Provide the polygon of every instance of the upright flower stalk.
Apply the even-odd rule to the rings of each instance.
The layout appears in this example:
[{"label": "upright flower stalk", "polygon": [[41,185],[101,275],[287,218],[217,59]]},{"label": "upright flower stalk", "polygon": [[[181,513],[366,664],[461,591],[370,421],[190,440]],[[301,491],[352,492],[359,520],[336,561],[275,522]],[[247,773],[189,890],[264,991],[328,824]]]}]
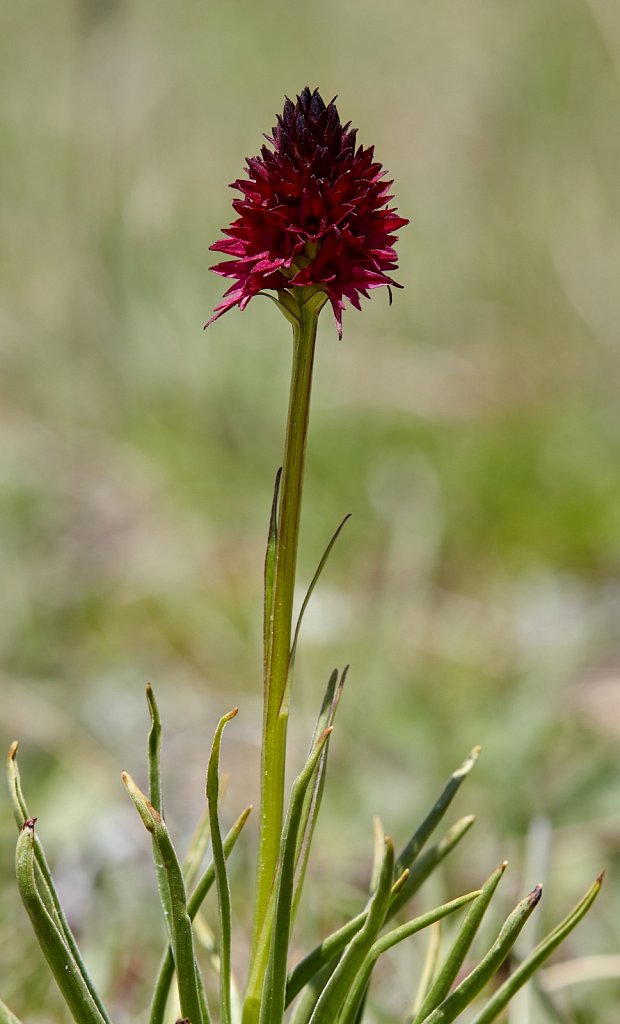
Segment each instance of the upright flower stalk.
[{"label": "upright flower stalk", "polygon": [[289,684],[293,607],[305,461],[318,316],[326,300],[325,294],[309,287],[297,291],[298,315],[293,320],[293,348],[291,381],[280,496],[275,525],[272,584],[266,572],[263,729],[261,759],[261,801],[255,920],[253,944],[256,950],[270,895],[279,853],[283,816],[287,726],[290,700]]},{"label": "upright flower stalk", "polygon": [[[280,497],[272,523],[265,578],[265,621],[264,696],[261,766],[261,801],[255,910],[249,990],[245,1005],[257,1007],[268,948],[269,908],[279,855],[283,818],[293,607],[305,455],[318,315],[329,299],[340,337],[344,299],[360,309],[360,297],[379,286],[399,286],[388,273],[396,268],[395,232],[408,222],[387,205],[392,198],[382,166],[374,160],[374,149],[356,145],[356,130],[341,122],[334,101],[326,105],[317,90],[305,88],[294,104],[288,98],[269,139],[274,149],[263,146],[259,157],[247,159],[248,177],[236,180],[231,186],[243,195],[232,203],[238,217],[211,248],[234,258],[212,267],[213,271],[234,281],[209,323],[236,305],[243,309],[256,294],[270,294],[293,327],[293,363]],[[248,1024],[255,1018],[249,1010],[243,1020]]]}]

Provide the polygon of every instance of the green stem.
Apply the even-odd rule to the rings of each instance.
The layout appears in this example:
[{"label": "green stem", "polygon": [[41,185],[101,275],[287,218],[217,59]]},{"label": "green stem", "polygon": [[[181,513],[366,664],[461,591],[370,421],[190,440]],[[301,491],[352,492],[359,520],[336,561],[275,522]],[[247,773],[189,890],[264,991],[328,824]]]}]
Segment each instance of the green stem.
[{"label": "green stem", "polygon": [[[255,961],[259,948],[269,945],[261,942],[261,930],[266,917],[279,854],[283,821],[286,745],[289,703],[289,667],[291,647],[293,606],[305,457],[318,315],[327,298],[325,294],[312,289],[296,289],[287,314],[293,325],[293,360],[275,550],[273,593],[265,605],[269,614],[265,634],[266,638],[261,767],[261,791],[255,912],[251,962]],[[260,991],[246,993],[244,1024],[256,1018],[250,1007],[260,999]],[[258,971],[257,984],[263,982]],[[295,312],[291,315],[293,301]]]}]

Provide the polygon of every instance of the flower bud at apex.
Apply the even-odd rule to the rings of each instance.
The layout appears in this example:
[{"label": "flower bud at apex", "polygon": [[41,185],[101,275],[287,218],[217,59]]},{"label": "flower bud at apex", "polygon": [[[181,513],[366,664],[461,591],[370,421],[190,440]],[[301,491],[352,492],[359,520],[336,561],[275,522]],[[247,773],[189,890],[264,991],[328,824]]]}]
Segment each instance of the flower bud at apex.
[{"label": "flower bud at apex", "polygon": [[291,309],[282,294],[294,295],[298,303],[316,290],[330,300],[340,337],[342,333],[342,312],[345,298],[359,310],[361,296],[368,297],[369,290],[382,286],[402,287],[388,274],[396,268],[395,233],[408,222],[389,206],[391,181],[385,181],[385,170],[374,158],[374,147],[356,146],[356,130],[341,122],[334,100],[326,105],[318,91],[305,88],[294,104],[288,97],[271,135],[266,137],[273,149],[263,144],[260,156],[247,159],[247,178],[239,178],[231,186],[243,195],[232,203],[238,217],[223,233],[226,237],[210,247],[233,258],[210,269],[234,281],[206,326],[236,305],[243,310],[252,297],[266,289],[278,292],[278,300],[289,320]]}]

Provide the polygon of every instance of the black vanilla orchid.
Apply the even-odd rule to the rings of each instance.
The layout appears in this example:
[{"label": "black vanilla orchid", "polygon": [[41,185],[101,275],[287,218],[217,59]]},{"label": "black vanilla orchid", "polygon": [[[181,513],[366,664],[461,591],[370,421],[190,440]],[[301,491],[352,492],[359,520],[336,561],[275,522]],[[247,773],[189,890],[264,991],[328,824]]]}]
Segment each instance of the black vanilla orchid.
[{"label": "black vanilla orchid", "polygon": [[313,287],[326,293],[331,303],[340,337],[342,333],[342,313],[345,297],[359,310],[361,297],[377,286],[399,286],[390,275],[397,265],[394,247],[397,230],[409,222],[389,206],[391,181],[386,181],[383,166],[374,159],[374,147],[356,146],[356,130],[342,124],[333,99],[327,106],[318,92],[305,88],[294,104],[288,97],[271,136],[266,137],[273,149],[263,144],[260,156],[247,159],[247,177],[236,180],[231,186],[243,195],[232,203],[238,217],[223,233],[226,237],[210,248],[234,258],[211,267],[213,271],[234,281],[217,308],[209,324],[235,305],[243,310],[253,296],[266,290],[276,290],[282,302],[290,289]]}]

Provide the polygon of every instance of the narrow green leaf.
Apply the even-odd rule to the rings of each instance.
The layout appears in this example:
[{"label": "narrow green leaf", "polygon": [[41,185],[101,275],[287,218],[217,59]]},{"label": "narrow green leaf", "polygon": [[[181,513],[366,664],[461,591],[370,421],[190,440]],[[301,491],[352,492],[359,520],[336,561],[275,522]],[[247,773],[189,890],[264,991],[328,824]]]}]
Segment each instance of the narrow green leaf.
[{"label": "narrow green leaf", "polygon": [[497,990],[486,1005],[474,1020],[472,1024],[492,1024],[514,995],[531,977],[548,957],[563,941],[590,909],[600,890],[603,878],[602,873],[567,917],[538,944],[507,980]]},{"label": "narrow green leaf", "polygon": [[294,632],[289,661],[289,675],[293,671],[299,636],[304,615],[314,590],[319,580],[323,570],[334,546],[339,536],[347,521],[351,518],[350,512],[343,519],[332,536],[325,550],[312,579],[303,600],[297,621]]},{"label": "narrow green leaf", "polygon": [[[146,696],[151,722],[148,738],[149,801],[159,815],[163,817],[163,804],[160,761],[161,753],[162,730],[160,714],[153,689],[150,683],[146,686]],[[156,838],[152,835],[151,840],[152,852],[159,897],[164,913],[164,919],[170,941],[172,941],[172,908],[170,898],[170,892],[166,868]]]},{"label": "narrow green leaf", "polygon": [[447,857],[463,838],[474,824],[476,818],[472,815],[468,815],[456,822],[445,834],[440,841],[416,858],[406,883],[397,895],[393,897],[389,912],[390,918],[399,911],[403,905],[407,904],[441,862]]},{"label": "narrow green leaf", "polygon": [[264,593],[263,626],[264,678],[267,679],[271,655],[271,645],[273,610],[273,600],[275,580],[276,557],[278,533],[277,514],[279,492],[282,473],[282,467],[280,467],[276,474],[270,517],[264,567]]},{"label": "narrow green leaf", "polygon": [[480,896],[481,890],[467,894],[424,914],[389,932],[374,942],[353,984],[349,989],[341,1014],[337,1024],[355,1024],[375,965],[380,956],[394,946],[417,932],[434,924]]},{"label": "narrow green leaf", "polygon": [[[318,945],[292,969],[289,975],[287,986],[286,1005],[288,1006],[315,974],[320,971],[332,960],[340,954],[350,940],[362,926],[367,917],[367,908],[329,936]],[[462,819],[449,829],[443,839],[418,860],[407,878],[400,877],[399,884],[393,885],[388,920],[411,898],[431,871],[457,844],[473,824],[474,820],[473,815]]]},{"label": "narrow green leaf", "polygon": [[[344,925],[331,934],[319,944],[297,964],[290,973],[287,982],[286,1005],[287,1007],[298,994],[311,980],[314,976],[332,962],[335,966],[335,960],[364,925],[368,916],[369,904],[366,908]],[[392,886],[391,893],[391,900],[395,897],[407,880],[407,872],[403,873]]]},{"label": "narrow green leaf", "polygon": [[7,774],[9,791],[14,817],[18,830],[21,830],[24,821],[29,817],[22,789],[17,760],[18,741],[13,741],[9,748],[7,759]]},{"label": "narrow green leaf", "polygon": [[[164,1024],[166,1006],[174,973],[174,960],[172,948],[169,944],[163,957],[160,967],[152,1001],[149,1020],[149,1024]],[[205,871],[189,898],[187,906],[189,917],[193,921],[212,886],[215,880],[215,867],[212,862]],[[253,807],[249,806],[242,813],[229,831],[223,842],[224,856],[228,858]]]},{"label": "narrow green leaf", "polygon": [[[213,862],[203,875],[190,896],[188,903],[188,913],[193,921],[213,883],[215,875],[215,868]],[[228,858],[234,847],[241,831],[252,810],[252,805],[248,805],[240,815],[223,840],[224,857]]]},{"label": "narrow green leaf", "polygon": [[313,1013],[321,993],[339,961],[335,959],[326,964],[323,969],[314,974],[300,996],[296,1003],[291,1015],[290,1024],[308,1024]]},{"label": "narrow green leaf", "polygon": [[[181,1011],[194,1024],[209,1024],[210,1018],[195,957],[191,920],[188,912],[184,882],[178,858],[164,821],[127,772],[122,772],[122,779],[147,831],[152,835],[157,845],[159,854],[166,867],[171,911],[171,932]],[[164,914],[167,908],[163,905]]]},{"label": "narrow green leaf", "polygon": [[333,1024],[355,979],[383,924],[389,907],[394,870],[395,859],[393,841],[387,836],[385,842],[385,852],[382,868],[376,889],[370,901],[366,919],[361,929],[351,940],[320,996],[310,1020],[310,1024]]},{"label": "narrow green leaf", "polygon": [[146,695],[151,721],[151,727],[148,738],[149,795],[150,803],[163,818],[163,805],[160,762],[162,729],[160,714],[151,683],[146,686]]},{"label": "narrow green leaf", "polygon": [[282,835],[280,860],[276,876],[274,916],[269,953],[260,1009],[259,1024],[281,1024],[284,1015],[287,971],[287,964],[294,885],[295,866],[298,838],[306,792],[312,781],[332,729],[330,726],[319,736],[311,755],[293,785],[289,807]]},{"label": "narrow green leaf", "polygon": [[220,965],[220,1010],[221,1024],[230,1024],[231,1020],[231,903],[225,856],[218,815],[219,789],[219,761],[222,733],[226,724],[237,715],[239,709],[236,708],[222,717],[216,729],[207,771],[206,792],[208,802],[211,834],[219,914],[220,932],[219,943]]},{"label": "narrow green leaf", "polygon": [[[35,860],[34,869],[37,889],[49,914],[64,934],[64,928],[61,919],[64,914],[60,906],[59,900],[54,888],[51,873],[41,843],[36,833],[34,837],[35,849]],[[20,832],[24,821],[31,817],[23,793],[17,759],[18,741],[14,741],[10,746],[7,759],[7,774],[10,798],[15,822]],[[68,924],[65,919],[64,923],[68,930]]]},{"label": "narrow green leaf", "polygon": [[517,905],[504,924],[495,942],[481,962],[457,987],[425,1020],[425,1024],[449,1024],[456,1019],[464,1008],[468,1006],[495,974],[506,958],[527,920],[538,904],[542,894],[542,886],[537,885],[533,891]]},{"label": "narrow green leaf", "polygon": [[[314,778],[306,791],[298,836],[295,867],[296,873],[292,910],[292,921],[294,921],[303,887],[312,841],[324,790],[327,762],[328,747],[325,745],[317,766]],[[338,679],[337,669],[333,672],[328,683],[310,746],[311,751],[326,728],[332,727],[348,672],[347,665]]]},{"label": "narrow green leaf", "polygon": [[61,931],[49,913],[37,889],[34,870],[35,860],[35,847],[34,836],[36,819],[32,818],[24,822],[18,838],[16,850],[16,873],[19,892],[31,920],[36,937],[52,973],[77,1024],[104,1024],[106,1018],[101,1013],[86,984],[79,966]]},{"label": "narrow green leaf", "polygon": [[[70,928],[59,899],[41,841],[33,828],[35,888],[47,912],[61,934],[72,955],[82,977],[83,981],[106,1024],[111,1024],[107,1011],[89,975],[73,934]],[[18,742],[14,741],[8,751],[7,770],[11,802],[17,827],[21,831],[24,821],[32,820],[23,793],[17,759]]]},{"label": "narrow green leaf", "polygon": [[0,1024],[21,1024],[21,1022],[4,1003],[0,999]]},{"label": "narrow green leaf", "polygon": [[359,931],[365,923],[368,913],[367,908],[343,926],[334,932],[313,949],[310,953],[297,964],[289,974],[286,997],[287,1007],[301,990],[317,973],[321,971],[341,953],[346,946]]},{"label": "narrow green leaf", "polygon": [[414,833],[396,861],[395,874],[399,875],[406,868],[410,868],[430,836],[444,815],[463,782],[474,766],[480,753],[480,747],[475,747],[463,763],[452,775],[431,810],[418,828]]},{"label": "narrow green leaf", "polygon": [[[339,955],[348,943],[364,924],[368,914],[368,905],[364,911],[314,949],[290,974],[287,982],[286,1005],[288,1006],[303,987],[305,987],[294,1009],[290,1024],[308,1024],[320,995],[327,982],[338,964]],[[392,886],[391,897],[395,895],[406,881],[408,873],[406,870]]]},{"label": "narrow green leaf", "polygon": [[439,1006],[445,998],[460,970],[492,897],[507,866],[507,862],[503,862],[491,875],[484,884],[479,897],[470,909],[461,926],[444,962],[415,1019],[414,1024],[421,1024],[435,1007]]}]

